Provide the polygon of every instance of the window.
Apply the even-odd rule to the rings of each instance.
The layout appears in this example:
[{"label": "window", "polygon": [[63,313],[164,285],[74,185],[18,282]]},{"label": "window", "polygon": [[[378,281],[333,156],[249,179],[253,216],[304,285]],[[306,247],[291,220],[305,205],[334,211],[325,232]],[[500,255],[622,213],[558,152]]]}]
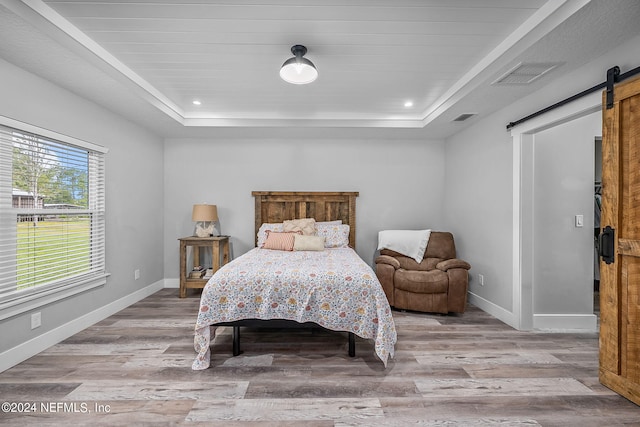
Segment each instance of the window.
[{"label": "window", "polygon": [[4,118],[0,119],[19,126],[0,126],[0,308],[3,318],[105,283],[105,199],[104,160],[106,150],[92,144]]}]

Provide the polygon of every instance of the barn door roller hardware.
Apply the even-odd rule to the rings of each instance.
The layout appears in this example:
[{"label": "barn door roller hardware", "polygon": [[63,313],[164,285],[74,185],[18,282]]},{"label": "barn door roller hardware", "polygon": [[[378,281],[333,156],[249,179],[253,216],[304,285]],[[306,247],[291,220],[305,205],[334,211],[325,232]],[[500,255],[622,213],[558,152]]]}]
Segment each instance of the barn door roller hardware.
[{"label": "barn door roller hardware", "polygon": [[618,66],[614,66],[607,71],[606,92],[606,109],[610,109],[613,108],[614,98],[614,83],[618,82],[618,78],[620,74],[620,69]]}]

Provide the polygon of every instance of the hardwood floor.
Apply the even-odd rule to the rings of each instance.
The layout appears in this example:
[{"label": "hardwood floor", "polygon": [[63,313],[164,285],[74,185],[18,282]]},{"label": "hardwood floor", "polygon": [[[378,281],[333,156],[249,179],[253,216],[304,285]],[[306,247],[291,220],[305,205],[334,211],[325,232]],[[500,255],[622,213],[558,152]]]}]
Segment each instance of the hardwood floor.
[{"label": "hardwood floor", "polygon": [[192,371],[193,349],[193,330],[199,299],[192,291],[187,299],[178,298],[178,289],[165,289],[0,374],[0,401],[36,404],[34,413],[0,413],[0,426],[57,426],[66,424],[100,426],[302,426],[456,426],[640,426],[640,408],[598,384],[598,334],[569,334],[518,332],[471,305],[464,315],[448,316],[393,312],[399,337],[395,356],[386,369],[374,354],[372,342],[357,339],[356,358],[348,358],[346,334],[314,330],[283,331],[279,330],[243,331],[243,355],[231,357],[231,333],[227,327],[213,342],[212,368],[202,371]]}]

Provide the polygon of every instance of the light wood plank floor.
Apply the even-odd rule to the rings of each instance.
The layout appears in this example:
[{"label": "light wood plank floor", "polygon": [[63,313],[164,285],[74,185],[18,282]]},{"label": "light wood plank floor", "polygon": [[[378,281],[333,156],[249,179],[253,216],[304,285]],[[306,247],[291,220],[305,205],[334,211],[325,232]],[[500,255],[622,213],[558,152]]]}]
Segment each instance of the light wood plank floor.
[{"label": "light wood plank floor", "polygon": [[395,356],[386,369],[374,354],[372,343],[358,338],[356,358],[348,358],[345,334],[314,330],[286,331],[278,330],[244,331],[242,356],[231,357],[231,335],[227,327],[214,341],[211,369],[192,372],[194,323],[199,299],[192,291],[187,299],[178,299],[178,289],[165,289],[0,374],[0,400],[15,403],[36,402],[35,413],[0,413],[0,426],[48,426],[71,425],[112,426],[411,426],[625,426],[640,425],[640,408],[598,384],[597,334],[520,333],[471,305],[464,315],[447,316],[402,312],[393,313],[399,337]]}]

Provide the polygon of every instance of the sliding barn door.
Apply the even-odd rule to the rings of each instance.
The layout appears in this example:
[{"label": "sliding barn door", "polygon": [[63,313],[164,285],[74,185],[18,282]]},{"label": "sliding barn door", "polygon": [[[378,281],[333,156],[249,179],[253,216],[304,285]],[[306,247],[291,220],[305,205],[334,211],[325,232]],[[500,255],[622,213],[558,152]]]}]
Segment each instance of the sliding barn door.
[{"label": "sliding barn door", "polygon": [[603,103],[603,198],[601,224],[602,228],[600,247],[601,260],[600,308],[601,312],[599,376],[601,383],[640,406],[640,78],[615,85],[614,92],[614,106],[608,110]]}]

